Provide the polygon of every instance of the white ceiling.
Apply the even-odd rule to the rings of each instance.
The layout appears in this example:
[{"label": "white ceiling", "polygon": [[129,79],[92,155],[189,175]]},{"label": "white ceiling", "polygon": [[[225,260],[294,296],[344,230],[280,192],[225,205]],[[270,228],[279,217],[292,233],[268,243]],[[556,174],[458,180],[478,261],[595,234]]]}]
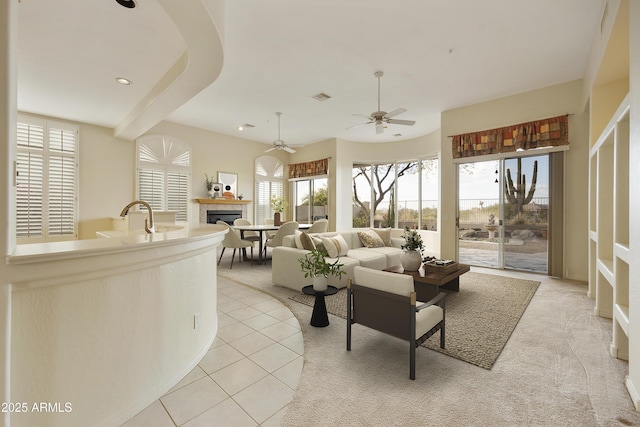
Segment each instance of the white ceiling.
[{"label": "white ceiling", "polygon": [[[297,0],[235,0],[226,2],[223,36],[224,60],[221,73],[214,82],[163,119],[269,144],[277,137],[276,111],[282,112],[281,137],[289,145],[306,144],[333,138],[370,142],[383,142],[422,136],[439,128],[441,111],[577,79],[583,78],[592,42],[599,29],[602,0],[334,0],[308,2]],[[19,3],[18,44],[18,109],[22,111],[115,128],[149,93],[171,66],[182,56],[186,45],[180,31],[158,0],[137,0],[138,8],[128,10],[112,0],[23,0]],[[377,110],[377,82],[372,73],[378,70],[385,71],[381,81],[381,108],[387,112],[402,106],[409,111],[395,118],[417,121],[414,126],[390,125],[382,135],[376,135],[374,124],[350,130],[346,128],[366,121],[353,113],[368,115]],[[128,77],[134,83],[127,87],[116,84],[115,77]],[[323,91],[333,98],[319,103],[311,97]],[[256,127],[239,132],[237,126],[246,122]],[[221,0],[201,0],[210,7]]]}]

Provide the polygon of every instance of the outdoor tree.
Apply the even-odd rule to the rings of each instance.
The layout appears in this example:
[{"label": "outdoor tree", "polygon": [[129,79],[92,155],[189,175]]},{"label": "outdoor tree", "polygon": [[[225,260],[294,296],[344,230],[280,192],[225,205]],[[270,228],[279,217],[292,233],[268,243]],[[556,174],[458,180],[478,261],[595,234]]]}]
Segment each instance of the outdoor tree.
[{"label": "outdoor tree", "polygon": [[[328,195],[327,188],[328,187],[324,186],[314,190],[313,205],[316,206],[328,206]],[[302,199],[301,204],[304,205],[308,205],[309,201],[309,196],[308,194]]]},{"label": "outdoor tree", "polygon": [[[353,203],[361,209],[362,215],[366,220],[366,222],[361,218],[356,221],[359,223],[364,222],[368,226],[371,212],[375,213],[380,205],[391,192],[394,186],[395,180],[394,164],[385,164],[383,165],[364,165],[354,166],[353,185]],[[373,199],[371,202],[371,211],[365,203],[364,195],[358,193],[357,179],[364,178],[368,184],[368,188],[373,189]],[[403,164],[399,164],[398,177],[402,176],[407,173],[416,173],[418,169],[418,162],[411,162]],[[394,216],[395,210],[395,206],[391,206],[387,211],[389,215]],[[391,203],[394,203],[391,197]]]}]

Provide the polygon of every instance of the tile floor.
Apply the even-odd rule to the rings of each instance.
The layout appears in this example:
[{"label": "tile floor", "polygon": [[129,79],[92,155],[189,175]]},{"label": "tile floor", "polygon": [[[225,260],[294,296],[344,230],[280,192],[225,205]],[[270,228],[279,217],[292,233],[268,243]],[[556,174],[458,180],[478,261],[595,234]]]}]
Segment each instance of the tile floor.
[{"label": "tile floor", "polygon": [[123,427],[228,426],[278,426],[294,393],[302,371],[304,346],[300,325],[289,309],[277,300],[263,293],[218,277],[218,308],[219,330],[212,347],[196,367],[165,395],[123,425]]}]

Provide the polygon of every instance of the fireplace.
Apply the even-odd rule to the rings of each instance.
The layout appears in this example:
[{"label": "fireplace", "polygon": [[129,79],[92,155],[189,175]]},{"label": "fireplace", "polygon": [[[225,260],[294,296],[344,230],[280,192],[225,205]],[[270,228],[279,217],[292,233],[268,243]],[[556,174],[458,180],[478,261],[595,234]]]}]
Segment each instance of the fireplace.
[{"label": "fireplace", "polygon": [[230,225],[233,225],[234,220],[242,217],[242,210],[207,210],[207,223],[215,224],[219,220],[223,221]]}]

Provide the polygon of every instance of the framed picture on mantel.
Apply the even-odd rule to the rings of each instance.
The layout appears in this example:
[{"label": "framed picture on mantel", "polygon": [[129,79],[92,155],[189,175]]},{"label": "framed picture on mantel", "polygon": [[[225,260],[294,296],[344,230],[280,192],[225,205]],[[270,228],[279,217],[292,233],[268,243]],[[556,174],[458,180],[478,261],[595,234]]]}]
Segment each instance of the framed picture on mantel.
[{"label": "framed picture on mantel", "polygon": [[222,172],[218,172],[218,181],[223,185],[222,194],[223,198],[231,199],[235,199],[237,194],[237,180],[238,178],[236,173]]}]

